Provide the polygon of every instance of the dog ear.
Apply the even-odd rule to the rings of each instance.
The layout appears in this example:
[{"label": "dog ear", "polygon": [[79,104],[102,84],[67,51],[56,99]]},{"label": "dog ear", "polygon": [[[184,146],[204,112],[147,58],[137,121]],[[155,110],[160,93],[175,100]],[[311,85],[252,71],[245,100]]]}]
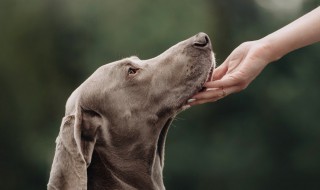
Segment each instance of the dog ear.
[{"label": "dog ear", "polygon": [[54,159],[51,170],[50,177],[48,185],[48,189],[57,189],[61,190],[68,189],[80,189],[82,190],[87,189],[87,167],[89,166],[96,141],[97,137],[97,132],[101,125],[101,117],[96,113],[92,111],[84,111],[79,107],[76,111],[74,115],[69,115],[64,117],[60,128],[60,132],[57,138],[56,143],[56,149]]}]

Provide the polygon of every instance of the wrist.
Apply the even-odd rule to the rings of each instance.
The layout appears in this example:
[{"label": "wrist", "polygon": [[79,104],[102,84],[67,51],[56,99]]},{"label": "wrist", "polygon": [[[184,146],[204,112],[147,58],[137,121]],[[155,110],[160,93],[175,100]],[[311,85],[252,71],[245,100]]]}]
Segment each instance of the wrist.
[{"label": "wrist", "polygon": [[275,44],[272,39],[268,38],[268,36],[267,36],[259,40],[258,41],[259,47],[261,48],[263,57],[268,63],[270,63],[278,60],[283,56],[280,51],[277,50],[277,47],[275,47]]}]

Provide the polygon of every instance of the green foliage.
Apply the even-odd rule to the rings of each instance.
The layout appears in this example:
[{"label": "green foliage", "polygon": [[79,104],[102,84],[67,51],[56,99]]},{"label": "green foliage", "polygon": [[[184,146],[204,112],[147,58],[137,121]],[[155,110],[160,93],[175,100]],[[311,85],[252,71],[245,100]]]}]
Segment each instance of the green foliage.
[{"label": "green foliage", "polygon": [[[277,29],[318,5],[316,0],[304,1],[302,11],[294,14],[277,17],[271,12],[260,7],[252,0],[217,0],[151,1],[141,0],[131,1],[117,0],[103,1],[99,0],[87,1],[1,0],[0,5],[0,98],[1,102],[0,165],[0,189],[45,189],[54,152],[54,143],[64,111],[65,101],[73,90],[100,65],[131,55],[138,55],[142,60],[154,57],[172,45],[201,31],[208,33],[212,39],[218,62],[221,63],[236,46],[245,41],[258,39]],[[166,145],[166,162],[164,177],[167,189],[320,189],[318,179],[320,175],[320,151],[319,147],[320,131],[319,119],[320,107],[320,85],[319,45],[314,45],[296,51],[269,66],[250,86],[247,90],[214,103],[195,107],[179,115],[170,130]]]}]

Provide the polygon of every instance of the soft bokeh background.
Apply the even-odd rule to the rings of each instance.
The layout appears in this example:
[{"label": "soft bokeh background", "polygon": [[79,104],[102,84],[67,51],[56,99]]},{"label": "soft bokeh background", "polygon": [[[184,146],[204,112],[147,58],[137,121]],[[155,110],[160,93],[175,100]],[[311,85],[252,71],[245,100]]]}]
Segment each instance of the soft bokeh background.
[{"label": "soft bokeh background", "polygon": [[[208,33],[211,37],[218,62],[222,62],[236,46],[245,41],[258,39],[274,31],[319,5],[319,0],[185,0],[181,1],[163,0],[148,1],[144,0],[127,1],[123,0],[79,0],[75,1],[51,0],[0,0],[0,98],[1,102],[0,121],[0,189],[12,190],[19,189],[45,189],[48,178],[55,147],[54,141],[58,133],[61,120],[64,114],[64,106],[69,94],[100,65],[132,55],[137,55],[142,59],[154,57],[172,45],[201,31]],[[179,115],[171,127],[166,144],[166,161],[164,178],[167,189],[182,189],[186,190],[211,189],[223,190],[320,189],[320,62],[320,45],[316,44],[296,51],[267,67],[261,75],[243,92],[228,97],[215,103],[197,106]]]}]

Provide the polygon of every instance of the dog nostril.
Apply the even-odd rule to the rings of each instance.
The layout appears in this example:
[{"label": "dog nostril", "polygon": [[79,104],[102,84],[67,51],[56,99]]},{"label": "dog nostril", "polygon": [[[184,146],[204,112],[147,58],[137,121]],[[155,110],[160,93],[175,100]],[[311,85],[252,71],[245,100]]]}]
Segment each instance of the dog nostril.
[{"label": "dog nostril", "polygon": [[199,47],[204,47],[209,43],[209,39],[207,35],[203,36],[199,38],[194,42],[194,46]]},{"label": "dog nostril", "polygon": [[205,36],[206,43],[210,42],[209,41],[209,40],[208,36]]}]

